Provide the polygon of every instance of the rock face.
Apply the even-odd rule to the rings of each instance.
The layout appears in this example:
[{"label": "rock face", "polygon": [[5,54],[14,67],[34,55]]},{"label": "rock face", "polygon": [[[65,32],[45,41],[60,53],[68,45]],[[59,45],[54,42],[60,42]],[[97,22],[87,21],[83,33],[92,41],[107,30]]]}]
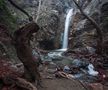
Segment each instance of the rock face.
[{"label": "rock face", "polygon": [[103,4],[101,8],[101,21],[102,27],[104,38],[104,50],[108,55],[108,9],[107,11],[108,6],[108,2],[107,2]]},{"label": "rock face", "polygon": [[[48,41],[52,41],[54,44],[54,48],[59,48],[61,45],[61,33],[63,32],[64,28],[65,17],[67,13],[67,10],[71,8],[72,6],[73,8],[73,5],[72,0],[18,0],[20,1],[16,1],[14,2],[22,8],[26,10],[29,14],[33,16],[35,22],[36,21],[38,23],[41,28],[40,32],[39,33],[36,37],[37,39],[38,37],[38,41],[44,41],[44,39]],[[23,14],[21,12],[14,8],[10,5],[12,7],[11,9],[18,18],[18,22],[21,26],[26,23],[28,22],[28,18]],[[37,40],[36,40],[35,44],[40,46],[38,47],[42,47],[37,42],[36,44]],[[41,1],[41,5],[40,3]]]},{"label": "rock face", "polygon": [[[31,15],[34,17],[34,21],[38,16],[37,22],[41,28],[39,32],[34,41],[35,46],[37,46],[43,49],[55,49],[60,48],[62,43],[62,39],[61,39],[64,29],[65,18],[67,13],[67,10],[75,6],[72,1],[74,0],[41,0],[41,3],[40,10],[38,14],[39,2],[40,0],[19,0],[14,2],[24,9]],[[69,48],[73,49],[74,48],[84,48],[89,46],[90,47],[96,48],[97,44],[97,35],[96,30],[89,20],[82,16],[80,12],[77,12],[73,23],[70,28],[71,28],[69,40]],[[108,9],[107,11],[108,4],[108,0],[82,0],[82,3],[80,0],[79,2],[84,10],[85,12],[86,13],[94,19],[100,26],[102,30],[104,39],[104,45],[103,45],[105,52],[107,52],[108,36],[107,30],[108,26]],[[28,22],[28,18],[23,14],[21,12],[14,8],[10,5],[8,6],[11,6],[11,11],[12,9],[14,16],[16,13],[16,17],[18,17],[18,20],[17,20],[20,25],[24,24]],[[45,44],[41,43],[46,41],[49,42],[50,42],[52,47],[48,48],[44,48],[47,47],[49,47],[46,42]],[[52,45],[53,44],[55,45]]]},{"label": "rock face", "polygon": [[[80,14],[79,12],[79,17],[76,17],[76,19],[80,19],[76,21],[76,24],[74,28],[72,29],[75,29],[75,32],[71,35],[70,44],[72,43],[72,45],[70,45],[70,48],[84,48],[88,46],[91,47],[96,48],[97,42],[97,35],[96,30],[93,25],[92,25],[90,21],[87,20],[87,19],[80,15]],[[108,45],[108,31],[107,33],[108,27],[108,9],[107,11],[108,6],[108,2],[107,0],[103,0],[99,2],[98,4],[99,5],[95,4],[92,5],[97,5],[95,6],[90,6],[95,8],[94,9],[93,8],[92,13],[90,12],[88,12],[92,15],[88,15],[91,17],[99,24],[101,28],[103,33],[104,44],[103,48],[104,46],[104,52],[108,53],[107,49]],[[95,7],[97,6],[97,10]],[[85,11],[87,7],[88,8],[87,6],[85,9]]]},{"label": "rock face", "polygon": [[67,15],[64,15],[68,12],[66,12],[68,8],[69,9],[71,6],[72,8],[72,0],[65,0],[67,1],[63,0],[47,0],[43,1],[43,3],[41,7],[40,14],[38,21],[37,21],[42,28],[44,32],[45,31],[47,32],[45,33],[40,33],[42,34],[38,37],[42,38],[42,42],[44,39],[52,41],[54,44],[54,49],[56,49],[61,47],[61,33],[63,32],[64,28],[65,16]]}]

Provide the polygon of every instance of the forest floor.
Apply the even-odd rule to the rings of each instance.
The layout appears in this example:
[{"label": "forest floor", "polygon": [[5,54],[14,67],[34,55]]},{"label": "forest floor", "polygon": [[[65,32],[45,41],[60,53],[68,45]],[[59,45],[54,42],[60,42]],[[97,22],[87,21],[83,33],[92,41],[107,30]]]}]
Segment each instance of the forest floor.
[{"label": "forest floor", "polygon": [[[35,89],[30,89],[32,86],[32,88],[35,86],[33,85],[32,85],[28,82],[25,80],[23,80],[22,76],[24,72],[24,69],[22,63],[14,64],[9,60],[9,61],[4,59],[0,59],[0,80],[4,81],[2,82],[0,82],[0,90],[108,90],[108,69],[106,70],[102,69],[102,71],[98,77],[93,77],[93,75],[91,79],[88,74],[85,74],[78,79],[79,78],[75,78],[75,74],[74,74],[66,73],[64,70],[65,67],[63,66],[62,68],[61,64],[65,63],[67,66],[70,61],[68,63],[67,60],[69,58],[65,58],[64,60],[58,62],[57,60],[55,65],[55,62],[53,63],[44,62],[42,65],[41,64],[39,70],[41,75],[42,81],[41,83],[43,87],[37,86],[39,87],[35,87]],[[75,71],[79,72],[81,69],[77,67],[77,68],[73,70],[72,67],[69,69],[72,69],[73,73],[75,73]],[[12,88],[10,87],[14,84],[16,84],[16,85],[15,89],[9,89],[7,88]],[[14,82],[10,84],[11,78]],[[23,89],[17,89],[19,88],[25,88]],[[97,57],[96,55],[95,59]],[[92,55],[91,57],[93,58]],[[87,55],[86,57],[88,57]],[[79,73],[78,75],[80,75]],[[8,76],[10,77],[7,77]],[[29,87],[26,87],[27,86]]]},{"label": "forest floor", "polygon": [[38,90],[108,90],[108,86],[104,85],[103,85],[100,83],[95,83],[87,84],[83,83],[78,80],[74,79],[61,78],[57,78],[53,76],[55,75],[47,73],[46,75],[44,74],[43,73],[44,77],[42,80],[42,86],[44,87],[38,87]]},{"label": "forest floor", "polygon": [[39,86],[38,90],[86,90],[85,87],[83,87],[81,83],[73,79],[70,80],[70,79],[59,77],[61,78],[56,78],[54,73],[42,72],[41,73],[42,79],[42,83],[41,83],[43,87],[44,88],[40,87]]},{"label": "forest floor", "polygon": [[[101,76],[103,77],[104,73],[105,72],[107,73],[105,74],[107,78],[108,73],[107,69],[106,71],[103,72],[102,70],[102,75],[100,75],[96,81],[95,80],[93,77],[91,79],[94,79],[92,80],[89,79],[91,78],[88,78],[88,75],[83,76],[79,79],[76,79],[72,77],[73,76],[73,73],[72,75],[71,73],[72,76],[69,76],[68,78],[67,74],[68,76],[69,74],[63,72],[63,73],[58,75],[61,75],[57,77],[56,76],[56,70],[57,68],[48,66],[46,71],[44,71],[44,69],[47,67],[44,67],[43,71],[44,72],[40,72],[42,77],[43,77],[42,82],[42,86],[43,84],[44,88],[38,88],[38,90],[108,90],[108,83],[106,79],[106,81],[98,81],[101,77]],[[70,62],[67,62],[67,58],[66,60],[59,61],[62,63],[60,64],[65,63],[66,63],[66,64]],[[61,73],[62,71],[61,71],[58,70],[57,72],[57,76],[60,71]],[[64,74],[67,75],[65,76],[62,74]],[[55,69],[55,73],[54,71]],[[103,79],[103,80],[105,79],[101,78]],[[83,80],[80,80],[81,79]]]},{"label": "forest floor", "polygon": [[59,79],[55,78],[57,79],[44,79],[42,80],[43,84],[45,87],[43,88],[39,88],[39,90],[85,90],[87,89],[83,89],[85,88],[83,87],[82,86],[79,82],[77,82],[74,80],[70,80],[62,78],[63,79]]},{"label": "forest floor", "polygon": [[[94,89],[88,89],[90,88],[86,89],[79,83],[73,80],[63,79],[51,79],[53,80],[49,79],[43,79],[43,81],[42,81],[45,87],[37,89],[40,90],[94,90]],[[103,88],[99,88],[95,89],[95,90],[108,90],[108,87],[107,86],[103,86]],[[101,87],[100,85],[99,87]]]},{"label": "forest floor", "polygon": [[54,68],[52,69],[47,70],[49,69],[46,70],[45,68],[47,68],[43,66],[43,68],[44,68],[42,72],[39,73],[41,73],[42,81],[41,83],[43,87],[44,88],[40,87],[39,86],[38,90],[86,90],[85,87],[83,87],[81,83],[79,81],[72,79],[71,80],[66,78],[60,77],[57,78],[55,75],[55,69]]},{"label": "forest floor", "polygon": [[[108,90],[108,84],[107,86],[108,83],[106,82],[105,81],[106,84],[103,84],[99,82],[93,83],[86,83],[81,81],[77,79],[64,77],[60,76],[61,77],[56,77],[56,74],[52,72],[54,72],[54,71],[55,70],[51,69],[44,71],[40,72],[42,77],[42,83],[41,83],[43,87],[42,89],[42,87],[38,87],[38,90]],[[44,68],[45,70],[45,67]]]}]

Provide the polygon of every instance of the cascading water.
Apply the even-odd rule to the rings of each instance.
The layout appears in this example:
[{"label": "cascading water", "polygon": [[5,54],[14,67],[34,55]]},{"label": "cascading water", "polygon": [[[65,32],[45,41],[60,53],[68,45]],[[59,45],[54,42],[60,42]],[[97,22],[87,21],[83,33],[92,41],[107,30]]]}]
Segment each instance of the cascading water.
[{"label": "cascading water", "polygon": [[49,53],[48,52],[48,56],[52,58],[56,58],[61,56],[63,52],[67,51],[68,45],[68,35],[69,31],[70,21],[74,21],[72,20],[74,12],[73,8],[71,9],[69,9],[69,10],[66,17],[65,23],[65,27],[64,31],[63,40],[62,48]]},{"label": "cascading water", "polygon": [[67,16],[66,15],[65,27],[63,39],[63,42],[62,49],[67,49],[68,47],[68,36],[69,30],[70,22],[72,19],[72,17],[74,13],[73,12],[73,8],[69,10]]}]

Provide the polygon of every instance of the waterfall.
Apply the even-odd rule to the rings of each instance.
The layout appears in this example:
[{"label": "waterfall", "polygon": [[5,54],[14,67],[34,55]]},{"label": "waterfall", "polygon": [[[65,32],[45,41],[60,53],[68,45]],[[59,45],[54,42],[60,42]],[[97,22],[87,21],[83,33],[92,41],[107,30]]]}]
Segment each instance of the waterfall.
[{"label": "waterfall", "polygon": [[69,8],[67,15],[66,14],[65,26],[63,38],[63,42],[62,47],[61,49],[58,49],[48,53],[48,56],[54,59],[56,59],[62,57],[62,55],[66,50],[67,52],[68,44],[68,37],[69,31],[70,21],[74,21],[71,19],[73,19],[74,11],[72,7],[70,10]]},{"label": "waterfall", "polygon": [[64,31],[63,40],[62,48],[60,49],[58,49],[48,53],[48,56],[54,59],[56,59],[62,57],[62,55],[66,50],[67,52],[68,44],[68,35],[69,31],[70,21],[74,21],[72,20],[73,18],[74,12],[73,8],[71,9],[69,9],[69,10],[66,17],[65,23],[65,27]]},{"label": "waterfall", "polygon": [[65,24],[65,28],[63,38],[63,42],[62,49],[67,49],[68,47],[68,36],[69,30],[70,22],[72,19],[72,17],[74,13],[73,12],[73,8],[69,10],[66,17]]}]

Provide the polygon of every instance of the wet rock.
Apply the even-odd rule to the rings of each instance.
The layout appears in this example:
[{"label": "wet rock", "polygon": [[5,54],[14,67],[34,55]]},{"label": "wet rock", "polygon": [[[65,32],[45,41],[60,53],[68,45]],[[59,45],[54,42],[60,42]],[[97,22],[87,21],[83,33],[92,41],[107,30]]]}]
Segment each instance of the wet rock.
[{"label": "wet rock", "polygon": [[82,20],[77,24],[77,28],[75,29],[80,30],[83,28],[84,28],[85,22],[86,24],[86,19],[83,20]]},{"label": "wet rock", "polygon": [[95,49],[92,47],[86,46],[87,49],[90,54],[95,54],[96,49]]},{"label": "wet rock", "polygon": [[85,67],[89,64],[87,62],[79,60],[80,59],[75,59],[72,61],[72,65],[76,67]]},{"label": "wet rock", "polygon": [[67,73],[70,72],[70,69],[68,65],[64,66],[64,67],[63,71]]},{"label": "wet rock", "polygon": [[96,71],[95,72],[93,64],[89,64],[88,67],[88,71],[89,75],[96,76],[100,73]]}]

